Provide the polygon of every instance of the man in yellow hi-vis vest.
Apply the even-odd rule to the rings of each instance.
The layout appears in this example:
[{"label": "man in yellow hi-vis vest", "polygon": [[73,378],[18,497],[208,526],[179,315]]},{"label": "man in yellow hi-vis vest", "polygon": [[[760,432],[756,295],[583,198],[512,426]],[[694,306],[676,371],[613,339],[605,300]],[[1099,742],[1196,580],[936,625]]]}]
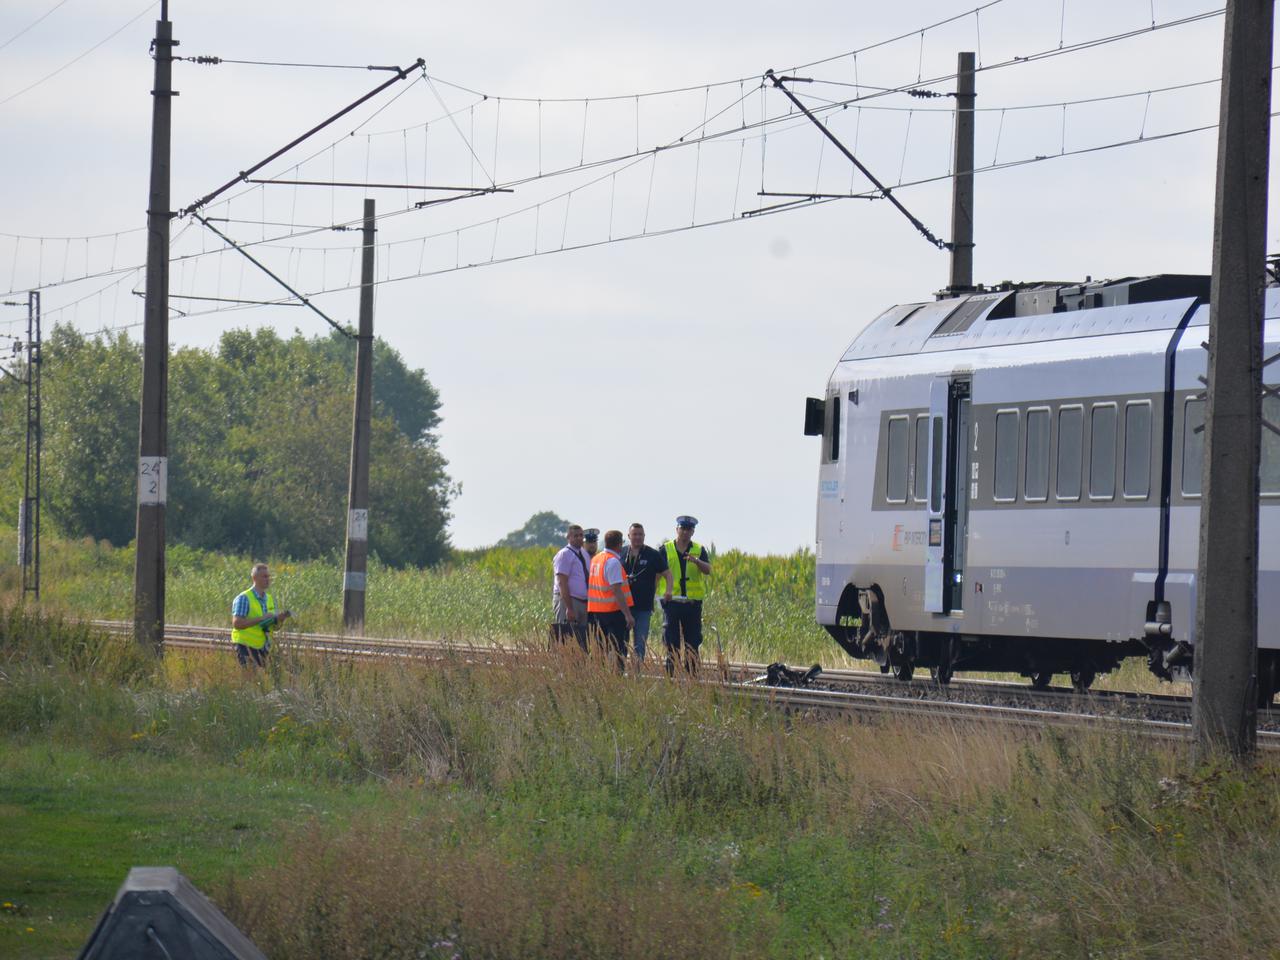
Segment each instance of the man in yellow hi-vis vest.
[{"label": "man in yellow hi-vis vest", "polygon": [[706,595],[706,580],[711,574],[710,557],[706,548],[691,540],[698,521],[692,516],[683,515],[677,518],[676,538],[664,544],[668,569],[664,572],[665,588],[662,604],[664,615],[664,643],[666,647],[666,667],[668,674],[672,674],[677,656],[684,667],[691,671],[696,670],[699,662],[698,651],[702,641],[702,602]]},{"label": "man in yellow hi-vis vest", "polygon": [[233,602],[232,613],[232,640],[236,647],[238,662],[246,666],[250,660],[257,666],[263,666],[270,647],[270,631],[292,616],[290,610],[279,611],[274,597],[268,590],[271,578],[267,563],[257,563],[251,569],[252,586],[237,596]]}]

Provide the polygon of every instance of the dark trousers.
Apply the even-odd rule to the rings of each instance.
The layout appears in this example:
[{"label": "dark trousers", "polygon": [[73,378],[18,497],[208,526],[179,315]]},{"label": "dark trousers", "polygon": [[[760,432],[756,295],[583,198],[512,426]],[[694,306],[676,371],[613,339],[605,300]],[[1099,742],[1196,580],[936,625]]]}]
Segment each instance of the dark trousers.
[{"label": "dark trousers", "polygon": [[677,656],[687,670],[695,670],[699,662],[699,648],[702,642],[702,601],[679,601],[663,601],[664,620],[663,637],[666,650],[666,667],[669,674],[673,672]]},{"label": "dark trousers", "polygon": [[594,612],[588,614],[589,631],[597,645],[605,651],[613,654],[619,672],[624,669],[628,648],[629,632],[624,614],[620,611]]},{"label": "dark trousers", "polygon": [[266,665],[266,649],[253,648],[241,643],[235,643],[238,663],[242,666],[248,666],[251,660],[253,665],[261,667]]}]

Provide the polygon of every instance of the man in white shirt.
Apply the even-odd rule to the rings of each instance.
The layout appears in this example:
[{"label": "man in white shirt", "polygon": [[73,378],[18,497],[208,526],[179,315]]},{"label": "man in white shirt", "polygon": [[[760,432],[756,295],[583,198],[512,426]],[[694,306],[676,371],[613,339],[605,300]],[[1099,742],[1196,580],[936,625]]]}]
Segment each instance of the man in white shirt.
[{"label": "man in white shirt", "polygon": [[553,560],[553,637],[564,640],[570,634],[574,635],[585,650],[586,644],[587,602],[590,557],[583,548],[584,532],[580,525],[572,524],[566,530],[566,546],[557,552]]}]

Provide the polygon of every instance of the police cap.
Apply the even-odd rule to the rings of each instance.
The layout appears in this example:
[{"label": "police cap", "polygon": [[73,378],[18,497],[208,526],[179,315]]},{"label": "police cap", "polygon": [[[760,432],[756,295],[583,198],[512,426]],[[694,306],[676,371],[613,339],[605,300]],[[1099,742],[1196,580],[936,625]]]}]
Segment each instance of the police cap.
[{"label": "police cap", "polygon": [[694,516],[682,515],[676,518],[677,527],[693,529],[696,528],[698,521]]},{"label": "police cap", "polygon": [[584,530],[584,540],[592,542],[598,541],[600,533],[599,528],[588,528]]}]

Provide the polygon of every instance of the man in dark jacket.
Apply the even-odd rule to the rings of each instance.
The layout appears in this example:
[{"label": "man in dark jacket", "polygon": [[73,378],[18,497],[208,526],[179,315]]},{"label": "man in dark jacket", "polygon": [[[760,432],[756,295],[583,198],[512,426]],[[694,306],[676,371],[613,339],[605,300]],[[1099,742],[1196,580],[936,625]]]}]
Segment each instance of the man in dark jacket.
[{"label": "man in dark jacket", "polygon": [[623,567],[631,584],[634,602],[633,653],[637,661],[644,661],[656,593],[657,577],[668,569],[666,555],[645,544],[645,531],[643,525],[637,522],[632,524],[628,530],[629,544],[622,556]]}]

